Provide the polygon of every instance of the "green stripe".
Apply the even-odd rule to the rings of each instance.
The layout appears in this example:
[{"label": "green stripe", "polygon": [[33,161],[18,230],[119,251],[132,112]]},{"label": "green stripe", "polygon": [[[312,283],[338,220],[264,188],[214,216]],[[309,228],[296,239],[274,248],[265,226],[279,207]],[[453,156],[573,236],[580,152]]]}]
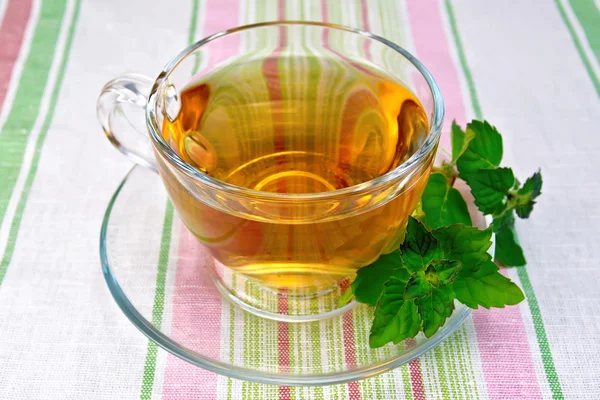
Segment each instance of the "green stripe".
[{"label": "green stripe", "polygon": [[[461,341],[466,349],[468,360],[472,360],[471,350],[469,344],[467,331],[463,323],[463,328],[458,331],[461,337]],[[470,378],[467,378],[473,383],[472,387],[475,394],[475,398],[480,398],[478,391],[478,382],[476,378],[472,362],[469,362],[468,365],[470,374]]]},{"label": "green stripe", "polygon": [[454,333],[451,339],[447,340],[443,346],[444,350],[444,355],[447,361],[447,372],[450,382],[451,391],[450,392],[450,398],[464,398],[475,399],[479,398],[478,394],[472,392],[471,387],[476,386],[468,383],[475,383],[473,375],[473,366],[468,349],[468,345],[464,338],[463,334],[465,330],[464,325]]},{"label": "green stripe", "polygon": [[599,96],[600,94],[600,82],[593,69],[589,60],[575,31],[568,18],[562,5],[559,0],[555,0],[556,5],[563,20],[568,29],[577,50],[591,79]]},{"label": "green stripe", "polygon": [[[160,330],[162,324],[162,320],[165,300],[165,286],[167,269],[168,269],[173,221],[173,205],[168,200],[164,217],[158,264],[158,269],[156,279],[156,286],[152,316],[152,324]],[[152,395],[155,375],[158,346],[154,341],[148,340],[148,346],[144,369],[143,379],[140,398],[144,400],[151,399]]]},{"label": "green stripe", "polygon": [[445,400],[450,399],[450,392],[448,386],[446,371],[444,364],[445,360],[442,353],[442,347],[448,347],[448,341],[441,346],[435,346],[433,353],[432,358],[435,359],[435,363],[437,368],[437,376],[439,384],[439,388],[441,391],[442,396],[441,398]]},{"label": "green stripe", "polygon": [[600,63],[600,12],[593,0],[569,0],[571,7],[585,33],[586,37],[598,63]]},{"label": "green stripe", "polygon": [[[66,0],[56,1],[45,0],[42,5],[38,21],[30,48],[22,73],[11,109],[6,121],[0,132],[0,154],[2,158],[0,180],[0,223],[2,223],[7,207],[15,186],[23,163],[26,146],[33,127],[41,111],[40,108],[45,90],[48,83],[51,67],[55,58],[55,53],[61,28],[64,21],[66,9]],[[64,75],[63,70],[58,71]],[[64,54],[68,53],[67,47]]]},{"label": "green stripe", "polygon": [[[54,45],[57,41],[57,36],[65,9],[65,1],[57,1],[48,6],[43,6],[30,54],[27,61],[9,118],[5,126],[4,135],[0,136],[0,153],[9,160],[15,160],[13,149],[19,149],[25,146],[26,138],[16,141],[14,135],[23,128],[29,133],[39,110],[40,99],[35,97],[46,83],[51,62],[41,55],[33,56],[34,51],[46,53],[44,46],[48,46],[51,52],[54,53]],[[51,94],[49,108],[45,118],[39,135],[35,145],[35,151],[25,184],[20,196],[15,215],[11,225],[5,253],[0,263],[0,286],[1,286],[14,252],[20,225],[31,188],[38,168],[41,151],[50,126],[52,122],[59,94],[64,77],[80,8],[80,0],[77,0],[68,32],[64,50],[54,88]],[[0,220],[4,215],[6,203],[3,203],[5,196],[9,196],[13,189],[14,183],[9,176],[14,172],[15,181],[19,170],[14,171],[9,164],[3,167],[0,177],[0,186],[3,190],[0,194]],[[17,103],[18,96],[32,97],[33,104]],[[42,18],[57,19],[51,24],[46,24]],[[11,121],[11,118],[22,118],[21,123],[17,121]],[[20,94],[21,89],[26,92]]]},{"label": "green stripe", "polygon": [[461,353],[462,349],[458,341],[458,336],[456,332],[452,337],[445,341],[440,347],[441,349],[440,353],[442,353],[439,358],[445,361],[444,365],[445,365],[446,374],[449,378],[449,382],[448,385],[452,398],[457,398],[464,385],[460,385],[462,378],[466,378],[466,374],[461,373],[463,354]]},{"label": "green stripe", "polygon": [[[329,344],[329,347],[336,350],[328,359],[327,370],[330,371],[343,363],[343,345],[340,345],[339,337],[339,333],[341,329],[341,318],[337,318],[335,319],[327,319],[325,322],[325,327],[326,339]],[[339,400],[342,396],[342,391],[345,390],[345,385],[336,385],[331,387],[330,397],[336,400]]]},{"label": "green stripe", "polygon": [[[548,341],[547,336],[540,309],[526,268],[522,267],[517,267],[518,274],[525,292],[527,300],[534,323],[538,345],[540,349],[547,380],[550,386],[554,399],[564,399],[563,395]],[[472,94],[471,100],[475,114],[478,119],[482,118],[481,108],[476,96],[473,97],[476,93],[474,82],[470,71],[468,68],[465,55],[457,28],[456,18],[450,0],[445,0],[446,9],[452,30],[452,33],[461,62],[463,73],[469,83],[470,91]],[[564,19],[564,12],[557,0],[557,4]],[[569,28],[572,32],[570,25]]]},{"label": "green stripe", "polygon": [[[188,44],[193,44],[196,40],[195,38],[197,26],[197,19],[199,12],[199,0],[193,0],[191,12],[192,18],[189,29],[188,36]],[[198,71],[200,64],[200,52],[194,52],[194,63],[192,69],[194,75]]]},{"label": "green stripe", "polygon": [[[250,345],[253,339],[250,337],[249,326],[252,321],[250,313],[245,312],[243,315],[244,322],[243,343],[243,360],[244,366],[248,367],[250,363]],[[249,390],[249,385],[253,384],[247,381],[243,381],[241,389],[242,391],[242,400],[246,400],[249,399],[248,393],[250,389]],[[244,292],[253,295],[250,291],[251,287],[248,285],[248,281],[246,281],[244,287]]]},{"label": "green stripe", "polygon": [[[236,309],[232,302],[229,307],[230,311],[229,332],[229,362],[233,365],[235,358],[235,343],[234,339],[235,331],[235,313]],[[230,400],[232,399],[232,388],[233,380],[229,377],[227,380],[227,399]],[[231,286],[235,294],[235,290],[237,283],[237,276],[234,272],[232,276]]]},{"label": "green stripe", "polygon": [[558,376],[553,359],[541,313],[536,295],[525,267],[515,267],[525,293],[532,317],[535,330],[547,379],[553,395],[553,399],[562,399],[564,398]]},{"label": "green stripe", "polygon": [[476,118],[481,119],[482,115],[481,106],[478,97],[473,77],[467,62],[461,38],[459,33],[453,8],[450,0],[445,0],[445,3],[452,34],[465,80],[466,79],[473,110]]},{"label": "green stripe", "polygon": [[[164,310],[165,297],[165,287],[166,275],[169,263],[169,253],[171,242],[174,210],[171,202],[167,200],[163,224],[157,274],[156,279],[156,288],[152,316],[152,324],[160,330],[162,323],[162,318]],[[156,364],[158,348],[155,342],[149,340],[145,360],[144,370],[140,395],[140,399],[145,400],[151,399],[154,387]],[[188,38],[188,43],[190,43],[195,33],[197,21],[198,5],[198,0],[191,0],[193,1]]]},{"label": "green stripe", "polygon": [[409,365],[405,364],[400,367],[401,368],[401,372],[404,391],[404,395],[406,400],[413,400],[414,398],[411,385]]}]

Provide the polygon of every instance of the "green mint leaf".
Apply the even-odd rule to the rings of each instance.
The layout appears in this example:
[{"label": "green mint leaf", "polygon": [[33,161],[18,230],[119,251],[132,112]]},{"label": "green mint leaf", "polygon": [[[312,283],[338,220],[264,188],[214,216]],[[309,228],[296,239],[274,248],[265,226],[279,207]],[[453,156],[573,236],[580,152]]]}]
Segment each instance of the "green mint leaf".
[{"label": "green mint leaf", "polygon": [[[435,274],[439,282],[439,284],[444,286],[452,283],[462,268],[462,262],[455,260],[436,260],[429,265],[435,270]],[[433,285],[436,287],[438,285]]]},{"label": "green mint leaf", "polygon": [[522,195],[531,194],[533,199],[537,198],[541,193],[542,185],[543,183],[542,178],[541,171],[538,171],[528,178],[521,189],[517,192]]},{"label": "green mint leaf", "polygon": [[519,287],[499,272],[497,266],[491,261],[484,262],[478,271],[469,276],[458,276],[453,283],[452,287],[456,297],[460,302],[471,308],[476,309],[480,306],[486,308],[495,307],[502,308],[506,305],[516,305],[524,299],[524,295]]},{"label": "green mint leaf", "polygon": [[354,296],[354,294],[351,286],[350,286],[342,294],[338,299],[338,307],[340,308],[346,305]]},{"label": "green mint leaf", "polygon": [[453,120],[451,131],[452,155],[452,163],[455,164],[459,157],[463,154],[467,147],[470,141],[474,138],[475,134],[473,130],[463,131],[461,127]]},{"label": "green mint leaf", "polygon": [[478,270],[480,265],[485,262],[490,260],[491,256],[487,252],[491,245],[492,228],[490,227],[484,230],[480,230],[474,227],[467,227],[460,225],[454,225],[447,227],[443,227],[432,231],[433,236],[439,241],[444,255],[444,259],[461,261],[462,265],[459,275],[468,275]]},{"label": "green mint leaf", "polygon": [[404,301],[404,294],[406,282],[392,277],[386,282],[374,313],[374,318],[369,339],[369,344],[371,348],[381,347],[391,341],[396,344],[407,338],[416,336],[421,328],[421,318],[414,300]]},{"label": "green mint leaf", "polygon": [[530,215],[536,202],[534,200],[541,194],[542,184],[542,176],[540,170],[528,178],[522,187],[517,192],[517,199],[515,207],[515,211],[520,218],[529,218]]},{"label": "green mint leaf", "polygon": [[426,222],[433,229],[454,224],[461,224],[469,226],[472,224],[467,205],[459,191],[451,186],[444,174],[440,173],[434,173],[430,175],[421,200]]},{"label": "green mint leaf", "polygon": [[508,266],[522,266],[526,264],[526,260],[522,248],[516,241],[516,235],[514,229],[515,219],[512,210],[508,210],[503,216],[495,218],[493,224],[493,228],[496,233],[496,243],[494,256],[499,263]]},{"label": "green mint leaf", "polygon": [[508,209],[503,213],[494,217],[493,222],[491,226],[494,233],[500,232],[504,229],[509,228],[507,229],[512,229],[515,223],[515,219],[511,209]]},{"label": "green mint leaf", "polygon": [[422,328],[425,336],[429,338],[438,331],[441,326],[443,326],[446,320],[452,313],[454,309],[454,295],[450,286],[443,286],[442,287],[435,289],[427,296],[414,300],[417,306],[422,320]]},{"label": "green mint leaf", "polygon": [[456,164],[459,172],[459,176],[463,178],[468,174],[476,171],[480,169],[493,169],[499,166],[503,153],[502,138],[498,131],[487,122],[483,122],[474,120],[467,125],[467,132],[471,131],[474,136],[462,154],[458,159]]},{"label": "green mint leaf", "polygon": [[433,265],[435,263],[440,260],[434,260],[429,265],[424,273],[424,277],[426,280],[432,287],[436,288],[440,286],[440,280],[435,269]]},{"label": "green mint leaf", "polygon": [[498,168],[496,169],[482,169],[466,174],[465,178],[475,199],[475,203],[479,209],[485,214],[493,214],[500,213],[506,206],[506,197],[513,186],[515,179],[511,168]]},{"label": "green mint leaf", "polygon": [[439,258],[443,255],[438,242],[433,236],[425,227],[425,226],[412,217],[409,217],[407,227],[406,237],[404,242],[400,247],[400,258],[402,259],[404,267],[411,273],[425,270],[430,262]]},{"label": "green mint leaf", "polygon": [[422,297],[431,293],[432,289],[432,285],[425,276],[425,274],[422,270],[413,274],[410,278],[406,284],[404,295],[404,300],[410,300]]},{"label": "green mint leaf", "polygon": [[393,276],[397,279],[406,283],[410,279],[410,274],[403,266],[398,249],[392,253],[385,255],[381,255],[376,261],[369,265],[361,268],[357,271],[357,275],[351,286],[352,290],[357,301],[363,303],[375,306],[382,292],[384,284],[387,281]]},{"label": "green mint leaf", "polygon": [[[418,221],[422,223],[424,223],[426,216],[422,206],[422,198],[417,204],[411,215],[414,218]],[[405,233],[400,244],[404,241],[405,236],[406,232],[406,228],[404,232]]]},{"label": "green mint leaf", "polygon": [[529,218],[533,210],[533,208],[536,202],[534,201],[529,201],[523,204],[516,204],[515,209],[516,213],[520,218],[525,219]]}]

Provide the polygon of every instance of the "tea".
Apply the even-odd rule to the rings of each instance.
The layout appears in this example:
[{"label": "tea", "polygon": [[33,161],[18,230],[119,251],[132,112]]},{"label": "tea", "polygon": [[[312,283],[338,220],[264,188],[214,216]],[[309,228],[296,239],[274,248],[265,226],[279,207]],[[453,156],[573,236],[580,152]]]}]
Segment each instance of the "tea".
[{"label": "tea", "polygon": [[[349,187],[366,182],[389,172],[408,159],[424,141],[428,131],[427,116],[416,96],[400,82],[369,66],[335,58],[280,55],[240,61],[218,68],[180,92],[180,110],[174,118],[165,116],[162,129],[164,139],[188,163],[203,173],[233,185],[265,192],[296,194],[326,192]],[[164,166],[158,163],[172,201],[189,229],[222,264],[274,287],[302,288],[323,286],[339,280],[373,261],[383,252],[390,252],[398,241],[408,216],[421,196],[431,162],[425,162],[422,173],[404,181],[397,197],[363,213],[359,200],[352,215],[324,220],[318,212],[310,219],[311,203],[298,199],[297,208],[271,209],[271,219],[235,216],[207,205]],[[294,218],[296,211],[310,216],[300,220]]]}]

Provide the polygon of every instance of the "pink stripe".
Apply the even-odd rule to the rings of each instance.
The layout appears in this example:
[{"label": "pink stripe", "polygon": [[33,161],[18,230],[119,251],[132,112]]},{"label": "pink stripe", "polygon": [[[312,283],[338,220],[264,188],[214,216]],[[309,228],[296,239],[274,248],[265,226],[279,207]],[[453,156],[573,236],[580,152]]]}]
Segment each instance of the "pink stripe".
[{"label": "pink stripe", "polygon": [[[279,366],[281,372],[290,372],[290,357],[289,326],[287,322],[278,322],[278,344]],[[279,27],[279,42],[277,47],[268,59],[264,62],[263,73],[266,77],[270,76],[275,80],[279,81],[278,58],[287,43],[287,39],[285,27]],[[281,151],[285,149],[285,132],[281,129],[275,129],[275,135],[274,139],[275,147],[275,151]],[[289,314],[289,305],[286,291],[282,289],[282,295],[278,300],[278,314]],[[279,82],[273,85],[269,85],[269,93],[271,100],[276,101],[281,99],[282,94]],[[291,400],[291,388],[288,386],[279,386],[279,400]],[[285,20],[285,0],[278,0],[278,20]],[[279,190],[284,193],[287,189],[282,185]],[[291,234],[289,240],[293,240]],[[274,124],[278,126],[283,124]],[[290,248],[290,242],[287,247]]]},{"label": "pink stripe", "polygon": [[407,5],[416,56],[434,76],[441,90],[445,104],[446,115],[443,130],[443,134],[440,145],[446,149],[450,150],[450,129],[452,120],[456,120],[458,124],[463,125],[467,122],[467,114],[463,101],[458,72],[451,56],[448,40],[444,31],[444,27],[437,0],[407,0]]},{"label": "pink stripe", "polygon": [[[179,245],[179,260],[176,267],[176,281],[173,296],[173,316],[171,326],[171,335],[176,341],[183,342],[192,350],[196,347],[202,350],[202,354],[209,357],[220,359],[221,315],[222,297],[210,280],[208,271],[202,271],[202,268],[210,268],[211,258],[192,234],[183,227]],[[217,388],[218,376],[205,370],[191,365],[169,354],[163,384],[163,398],[180,400],[195,399],[207,400],[217,398]],[[239,0],[206,0],[206,11],[202,37],[232,27],[238,25]],[[240,44],[239,35],[232,38],[219,39],[222,46],[214,47],[209,55],[208,65],[213,66],[231,56],[237,54]]]},{"label": "pink stripe", "polygon": [[420,363],[418,359],[409,362],[409,367],[411,382],[411,387],[413,394],[415,400],[424,400],[426,399],[423,385],[423,381],[421,371]]},{"label": "pink stripe", "polygon": [[290,400],[291,398],[291,388],[288,386],[280,386],[279,389],[279,399],[282,400]]},{"label": "pink stripe", "polygon": [[[419,359],[415,359],[409,362],[409,371],[411,382],[411,389],[415,400],[426,400],[425,391],[424,389],[420,363]],[[413,339],[409,338],[410,339],[406,339],[406,344],[408,348],[413,347],[415,343]]]},{"label": "pink stripe", "polygon": [[[290,359],[289,336],[289,328],[288,323],[284,322],[278,322],[278,344],[279,362],[280,372],[290,372]],[[278,302],[278,313],[283,315],[288,314],[288,300],[284,293],[282,294],[285,296],[279,297]]]},{"label": "pink stripe", "polygon": [[[362,27],[362,30],[369,32],[371,31],[368,16],[368,6],[366,0],[361,0]],[[365,40],[363,44],[363,48],[367,59],[371,60],[370,46],[371,40]]]},{"label": "pink stripe", "polygon": [[[519,307],[509,307],[504,309],[474,311],[473,316],[478,340],[478,344],[490,399],[541,399],[540,387],[538,383],[521,313]],[[463,125],[467,122],[465,105],[459,82],[459,76],[450,53],[449,39],[446,35],[438,0],[407,0],[407,4],[411,28],[417,56],[431,72],[440,86],[446,105],[446,121],[444,125],[444,139],[442,145],[449,149],[449,133],[451,121],[455,118],[458,123]],[[513,368],[518,365],[518,369]]]},{"label": "pink stripe", "polygon": [[8,0],[8,4],[0,28],[0,42],[1,46],[0,59],[0,110],[2,109],[11,78],[14,66],[19,54],[22,44],[28,20],[30,16],[32,5],[32,0]]},{"label": "pink stripe", "polygon": [[343,333],[344,351],[345,363],[349,369],[353,369],[357,367],[356,360],[355,344],[354,333],[354,312],[346,312],[343,316]]},{"label": "pink stripe", "polygon": [[[539,384],[533,363],[531,352],[521,313],[518,306],[501,309],[493,309],[489,310],[481,309],[473,311],[473,320],[475,325],[479,348],[490,399],[501,399],[516,398],[529,400],[542,398]],[[501,272],[507,276],[506,270],[502,267]]]},{"label": "pink stripe", "polygon": [[[278,322],[278,343],[279,365],[281,372],[289,372],[290,368],[290,358],[289,335],[289,330],[288,323],[282,322]],[[279,386],[279,400],[291,400],[291,388],[288,386]],[[283,314],[288,314],[288,301],[287,297],[280,297],[278,300],[278,313]]]},{"label": "pink stripe", "polygon": [[[354,334],[354,311],[343,313],[343,322],[342,326],[343,330],[343,341],[345,362],[348,369],[354,369],[357,367],[356,358],[356,350]],[[347,384],[348,396],[349,400],[357,400],[361,398],[360,388],[357,382],[351,382]]]},{"label": "pink stripe", "polygon": [[[173,296],[173,317],[171,325],[171,338],[180,343],[185,343],[190,350],[197,350],[207,357],[218,359],[220,354],[220,340],[221,298],[220,294],[211,281],[208,269],[212,267],[212,259],[201,246],[196,238],[186,229],[182,228],[179,246],[179,258],[177,263],[175,289]],[[215,399],[217,390],[217,375],[200,368],[193,366],[173,355],[169,354],[164,378],[163,399]]]}]

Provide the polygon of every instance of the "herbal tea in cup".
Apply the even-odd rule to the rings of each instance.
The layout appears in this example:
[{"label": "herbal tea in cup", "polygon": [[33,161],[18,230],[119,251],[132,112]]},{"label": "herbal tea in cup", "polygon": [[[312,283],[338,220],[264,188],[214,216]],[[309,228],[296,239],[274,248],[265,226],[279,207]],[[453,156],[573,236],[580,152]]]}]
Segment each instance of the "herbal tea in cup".
[{"label": "herbal tea in cup", "polygon": [[[140,151],[133,154],[157,170],[182,221],[228,274],[217,274],[218,284],[235,299],[259,309],[270,311],[259,299],[268,294],[302,296],[312,299],[338,286],[343,280],[399,245],[406,222],[421,196],[429,175],[439,137],[442,112],[438,88],[424,67],[407,52],[380,38],[346,28],[314,23],[274,23],[238,28],[195,44],[170,63],[153,85],[146,110],[154,157]],[[238,276],[258,288],[254,294],[242,296],[226,276]],[[228,37],[228,45],[240,48],[226,56],[221,53]],[[119,146],[107,117],[106,133]],[[194,57],[201,59],[199,73],[193,72]],[[273,48],[257,42],[261,38],[278,45]]]}]

